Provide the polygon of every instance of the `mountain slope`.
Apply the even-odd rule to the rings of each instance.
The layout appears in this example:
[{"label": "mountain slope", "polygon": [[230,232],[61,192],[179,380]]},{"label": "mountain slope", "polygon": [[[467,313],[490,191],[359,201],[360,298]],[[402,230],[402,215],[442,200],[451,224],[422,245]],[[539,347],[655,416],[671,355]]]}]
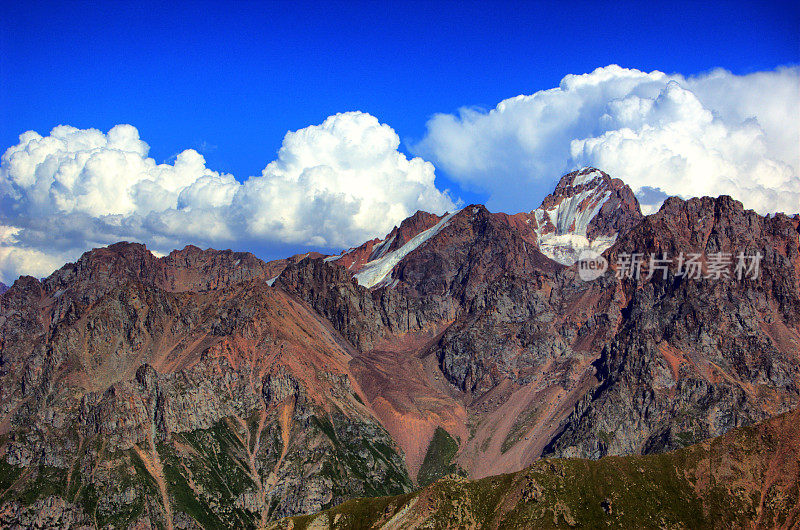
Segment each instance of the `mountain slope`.
[{"label": "mountain slope", "polygon": [[[44,281],[22,277],[2,298],[0,357],[3,413],[0,425],[0,454],[4,457],[2,498],[4,527],[38,517],[52,522],[65,517],[101,525],[153,524],[166,527],[193,519],[206,526],[254,527],[267,519],[319,509],[358,494],[369,495],[403,492],[411,486],[401,454],[365,402],[348,369],[352,350],[324,320],[283,292],[266,285],[263,262],[252,257],[192,249],[157,260],[142,245],[120,244],[86,254]],[[239,260],[237,269],[217,265]]]},{"label": "mountain slope", "polygon": [[575,459],[548,459],[539,461],[525,470],[471,482],[450,478],[442,480],[420,491],[395,497],[352,500],[318,515],[292,518],[272,525],[274,529],[425,528],[565,528],[569,527],[656,528],[795,528],[800,521],[800,414],[796,410],[751,427],[737,428],[723,436],[670,453],[646,456],[608,457],[596,461]]},{"label": "mountain slope", "polygon": [[605,454],[647,453],[680,447],[687,442],[721,434],[733,427],[760,420],[797,406],[800,400],[800,250],[798,246],[798,219],[780,215],[764,217],[743,209],[740,203],[727,197],[685,200],[669,198],[660,210],[623,236],[606,255],[614,268],[621,253],[701,255],[702,271],[707,274],[716,253],[762,255],[758,279],[730,277],[696,279],[678,274],[676,262],[651,277],[623,278],[618,287],[624,294],[626,316],[614,338],[603,346],[596,365],[602,383],[578,404],[558,436],[544,453],[598,458]]},{"label": "mountain slope", "polygon": [[[412,477],[416,476],[437,428],[445,429],[460,444],[455,462],[473,478],[521,469],[543,454],[597,457],[607,454],[647,453],[677,448],[796,407],[800,396],[798,305],[800,298],[798,217],[761,217],[725,196],[716,199],[668,200],[659,214],[620,223],[629,229],[615,234],[615,244],[605,252],[612,270],[592,282],[581,281],[576,267],[563,268],[539,253],[532,224],[471,205],[454,214],[436,234],[406,254],[391,270],[391,282],[366,289],[351,280],[352,273],[330,261],[307,262],[288,268],[276,283],[309,303],[360,350],[351,365],[380,419],[405,451]],[[762,279],[710,278],[688,279],[677,276],[674,265],[663,280],[659,275],[634,282],[613,274],[620,253],[699,254],[705,262],[719,252],[763,254]],[[578,174],[562,178],[563,189],[570,190]],[[603,175],[586,178],[589,183],[610,182]]]},{"label": "mountain slope", "polygon": [[[0,299],[0,504],[5,523],[73,518],[93,525],[258,526],[281,516],[317,511],[356,496],[402,493],[451,472],[474,479],[519,471],[543,456],[603,457],[607,455],[650,454],[676,449],[795,408],[800,397],[800,216],[759,216],[730,198],[668,199],[659,213],[643,218],[628,187],[589,167],[565,176],[538,211],[508,215],[474,204],[442,216],[418,212],[385,236],[334,257],[313,253],[265,263],[248,253],[185,248],[158,259],[139,244],[120,243],[90,252],[43,280],[21,277]],[[635,278],[615,274],[625,254],[697,253],[701,272],[709,272],[718,252],[762,254],[760,277],[687,278],[673,264],[657,274]],[[593,281],[583,281],[578,265],[566,266],[547,257],[561,237],[605,250],[611,269]]]}]

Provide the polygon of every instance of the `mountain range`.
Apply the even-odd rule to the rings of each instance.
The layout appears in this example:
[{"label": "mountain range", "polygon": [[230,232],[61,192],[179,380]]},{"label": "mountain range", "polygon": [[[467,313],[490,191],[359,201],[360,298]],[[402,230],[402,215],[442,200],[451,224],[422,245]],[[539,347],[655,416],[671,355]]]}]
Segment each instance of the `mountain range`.
[{"label": "mountain range", "polygon": [[[43,279],[20,277],[0,298],[0,520],[2,527],[177,528],[264,527],[286,517],[326,510],[325,524],[353,523],[337,506],[351,498],[383,498],[373,522],[401,528],[438,520],[445,527],[507,525],[506,514],[526,514],[518,525],[544,520],[568,526],[622,510],[633,518],[635,502],[685,489],[697,492],[686,501],[693,511],[681,520],[674,505],[662,507],[663,525],[753,520],[763,527],[797,524],[798,480],[760,491],[766,477],[796,472],[796,460],[777,459],[762,430],[796,453],[796,410],[800,396],[800,214],[761,216],[727,196],[666,200],[658,212],[644,217],[632,189],[598,169],[586,168],[566,175],[536,210],[509,215],[472,204],[442,216],[419,211],[384,236],[333,256],[311,253],[265,263],[249,253],[187,247],[157,258],[141,244],[124,242],[92,250]],[[699,490],[735,469],[746,471],[753,480],[736,496]],[[591,510],[555,492],[590,478],[598,484]],[[504,509],[490,518],[473,504],[454,501],[443,511],[441,499],[480,497],[488,487]],[[600,256],[608,270],[588,280],[581,269],[585,255]],[[549,507],[534,518],[523,505],[543,499]],[[717,447],[727,448],[712,458],[722,475],[701,470]],[[375,514],[377,500],[344,504]],[[741,495],[760,495],[761,503],[742,502]],[[614,524],[644,524],[645,519],[622,519]],[[641,487],[650,493],[639,498],[629,492]],[[737,516],[718,518],[727,507]]]}]

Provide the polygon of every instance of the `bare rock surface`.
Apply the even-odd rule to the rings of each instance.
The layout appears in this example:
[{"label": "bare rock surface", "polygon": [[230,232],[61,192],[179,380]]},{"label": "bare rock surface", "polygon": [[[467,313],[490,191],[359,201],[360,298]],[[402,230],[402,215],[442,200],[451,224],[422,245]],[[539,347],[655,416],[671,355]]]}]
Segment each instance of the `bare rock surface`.
[{"label": "bare rock surface", "polygon": [[[667,200],[658,213],[644,217],[627,185],[590,167],[565,176],[537,211],[507,215],[474,204],[440,216],[419,211],[385,236],[334,257],[311,253],[266,263],[250,254],[188,247],[159,258],[137,243],[120,243],[91,251],[42,280],[24,276],[0,297],[0,523],[10,527],[260,527],[277,518],[326,509],[352,497],[401,494],[410,491],[416,481],[444,476],[478,478],[519,471],[544,456],[589,458],[663,453],[796,409],[800,400],[800,216],[760,216],[728,197]],[[586,248],[602,251],[610,269],[587,282],[569,257]],[[672,257],[665,267],[627,275],[626,258]],[[758,274],[737,275],[733,268],[738,254],[761,256]],[[700,276],[686,275],[680,256],[693,256]],[[731,256],[730,274],[713,274],[720,256]],[[538,482],[525,486],[524,495],[535,501],[544,491]],[[617,511],[613,498],[603,513]]]}]

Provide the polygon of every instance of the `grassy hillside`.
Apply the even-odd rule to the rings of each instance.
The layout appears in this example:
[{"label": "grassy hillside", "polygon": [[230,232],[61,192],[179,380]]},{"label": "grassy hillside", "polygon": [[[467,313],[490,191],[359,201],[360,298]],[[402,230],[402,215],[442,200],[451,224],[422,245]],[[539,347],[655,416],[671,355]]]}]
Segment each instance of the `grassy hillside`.
[{"label": "grassy hillside", "polygon": [[548,459],[540,461],[520,472],[471,481],[454,478],[442,479],[419,491],[399,496],[352,500],[319,514],[283,520],[272,527],[285,529],[326,528],[361,529],[372,528],[557,528],[573,527],[594,528],[796,528],[800,523],[800,500],[798,489],[800,477],[800,413],[796,410],[754,426],[736,429],[723,436],[670,453],[646,456],[610,457],[595,461],[576,459]]}]

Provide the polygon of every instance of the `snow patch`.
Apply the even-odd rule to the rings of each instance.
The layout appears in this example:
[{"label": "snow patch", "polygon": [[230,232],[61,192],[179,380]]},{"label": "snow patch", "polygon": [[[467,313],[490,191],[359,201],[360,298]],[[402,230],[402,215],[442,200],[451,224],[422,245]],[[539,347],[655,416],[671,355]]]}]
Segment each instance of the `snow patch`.
[{"label": "snow patch", "polygon": [[591,189],[577,194],[572,197],[563,199],[559,204],[550,210],[545,210],[542,214],[546,213],[550,220],[556,228],[556,234],[559,235],[570,233],[582,235],[586,235],[588,227],[592,220],[599,212],[605,202],[610,198],[611,192],[607,191],[598,199],[593,199],[594,207],[585,209],[581,211],[581,204],[587,199],[596,194],[597,190]]},{"label": "snow patch", "polygon": [[[600,253],[610,247],[616,240],[616,234],[612,236],[600,236],[591,241],[587,236],[588,226],[611,195],[611,191],[604,191],[600,186],[587,189],[568,198],[563,198],[559,204],[548,210],[538,209],[533,212],[537,225],[536,231],[541,252],[557,262],[567,265],[575,263],[579,254],[586,249]],[[586,184],[601,175],[598,170],[582,175],[576,176],[573,185]],[[549,221],[555,227],[555,231],[543,233]],[[589,204],[588,208],[580,209],[583,202]]]},{"label": "snow patch", "polygon": [[572,186],[577,186],[587,184],[596,178],[601,176],[600,171],[593,171],[583,174],[579,174],[575,176],[573,181]]},{"label": "snow patch", "polygon": [[354,276],[360,285],[368,288],[372,288],[376,286],[385,285],[390,283],[391,273],[395,266],[406,256],[414,250],[422,245],[441,231],[458,211],[458,210],[445,216],[434,226],[416,235],[401,247],[367,263]]},{"label": "snow patch", "polygon": [[608,236],[599,236],[593,240],[589,240],[586,236],[574,234],[565,234],[561,235],[554,235],[540,242],[540,251],[547,256],[556,261],[565,265],[570,265],[575,263],[581,253],[587,249],[600,254],[613,245],[616,241],[618,235]]},{"label": "snow patch", "polygon": [[369,258],[369,262],[370,261],[383,257],[386,253],[395,239],[397,235],[392,235],[391,237],[384,241],[374,248],[372,253]]}]

